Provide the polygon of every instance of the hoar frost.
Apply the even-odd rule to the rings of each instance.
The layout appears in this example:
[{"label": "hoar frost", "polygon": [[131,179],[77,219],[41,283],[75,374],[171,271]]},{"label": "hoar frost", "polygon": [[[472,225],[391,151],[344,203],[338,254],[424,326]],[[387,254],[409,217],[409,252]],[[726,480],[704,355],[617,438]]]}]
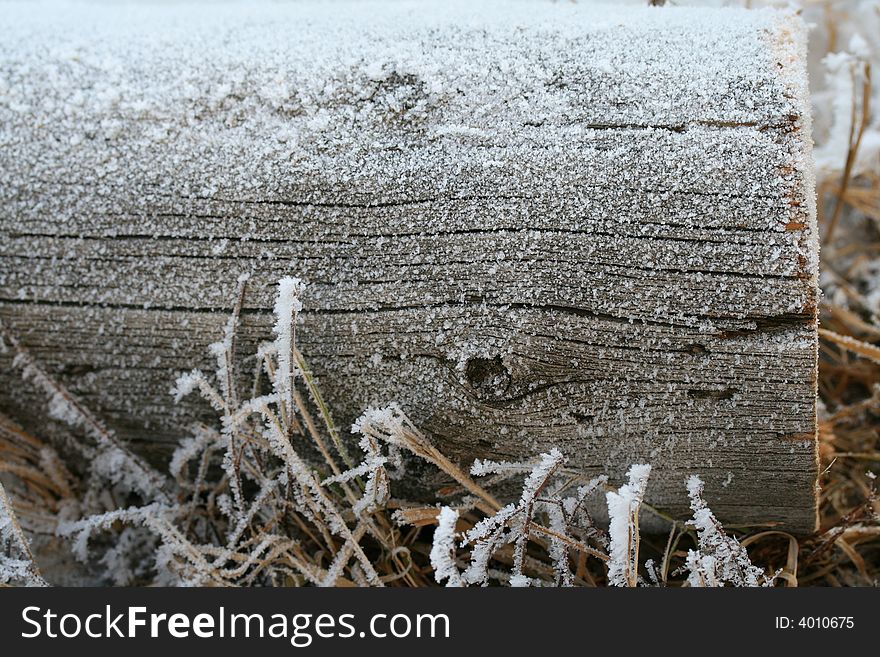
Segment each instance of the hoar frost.
[{"label": "hoar frost", "polygon": [[609,584],[616,586],[636,586],[638,579],[638,545],[639,539],[638,518],[651,470],[651,465],[633,465],[628,472],[629,483],[615,491],[609,491],[606,496],[609,518],[609,531],[610,539],[608,569]]}]

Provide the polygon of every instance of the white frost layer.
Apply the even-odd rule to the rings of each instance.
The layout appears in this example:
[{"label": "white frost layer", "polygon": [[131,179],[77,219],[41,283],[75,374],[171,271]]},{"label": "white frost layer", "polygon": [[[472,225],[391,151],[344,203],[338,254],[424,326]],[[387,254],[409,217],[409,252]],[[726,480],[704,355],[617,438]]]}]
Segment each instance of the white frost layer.
[{"label": "white frost layer", "polygon": [[[538,302],[564,285],[583,288],[564,303],[585,305],[585,288],[604,288],[608,253],[636,250],[639,264],[655,271],[694,270],[692,289],[703,283],[703,273],[730,273],[724,307],[740,316],[796,312],[813,301],[810,288],[790,292],[787,309],[769,308],[772,280],[763,295],[744,290],[741,274],[788,278],[817,268],[813,226],[789,232],[793,198],[808,207],[813,199],[805,140],[788,137],[790,123],[808,128],[808,98],[801,64],[804,26],[783,12],[710,9],[643,8],[544,2],[332,2],[123,5],[58,1],[4,4],[0,18],[0,202],[28,229],[45,234],[47,217],[82,234],[111,231],[106,217],[153,213],[175,200],[310,203],[424,203],[432,199],[488,197],[486,214],[509,214],[502,199],[541,192],[557,198],[588,192],[589,205],[532,212],[525,226],[611,233],[618,244],[605,248],[606,236],[582,247],[601,269],[589,282],[559,271],[549,284],[538,271],[531,287]],[[209,248],[228,258],[245,248],[238,241],[266,239],[266,227],[256,220],[232,234],[212,235],[219,228],[211,210],[183,208],[197,215],[184,230],[219,240]],[[95,302],[168,306],[169,288],[186,286],[177,280],[167,287],[135,282],[98,292]],[[666,290],[653,319],[712,313],[712,303],[702,290]],[[635,317],[645,305],[629,289],[593,300],[595,311]],[[406,232],[470,228],[467,216],[446,216],[438,227],[418,208],[406,217]],[[724,239],[704,239],[684,251],[680,242],[662,240],[680,227],[691,232],[723,228]],[[39,294],[30,278],[11,277],[3,296],[25,299]],[[166,220],[138,222],[141,233],[157,236],[173,232]],[[337,269],[324,275],[335,283],[363,276]],[[202,306],[214,293],[202,289],[192,297]],[[316,239],[314,223],[306,223],[303,238]],[[271,261],[276,255],[268,247],[258,253]],[[742,228],[760,235],[726,235]],[[505,275],[500,265],[486,275]],[[499,262],[511,252],[498,248]]]},{"label": "white frost layer", "polygon": [[[603,87],[592,90],[583,109],[602,119],[604,108],[624,106],[633,123],[700,118],[742,122],[767,120],[767,110],[781,111],[777,90],[767,83],[775,61],[765,39],[788,28],[788,15],[772,11],[619,7],[587,3],[519,2],[342,2],[252,3],[108,4],[54,1],[4,4],[0,13],[1,51],[6,60],[18,53],[48,50],[61,61],[78,64],[66,71],[58,67],[32,73],[48,75],[61,84],[75,82],[76,69],[100,70],[103,74],[89,95],[71,98],[71,106],[90,105],[138,110],[146,117],[161,118],[171,104],[205,97],[204,83],[211,83],[210,98],[220,105],[241,90],[260,91],[256,102],[278,109],[309,109],[309,95],[333,93],[339,70],[359,70],[365,95],[393,74],[419,76],[435,98],[456,92],[456,82],[445,74],[488,76],[490,80],[514,79],[502,87],[517,88],[515,81],[535,76],[535,49],[552,58],[554,49],[539,46],[540,41],[573,41],[586,70],[607,78],[615,93]],[[148,50],[161,63],[178,62],[178,70],[198,67],[225,72],[222,80],[167,75],[149,96],[131,84],[117,85],[131,68],[147,64],[136,54]],[[477,123],[487,125],[504,97],[503,88],[488,83],[485,90],[488,106],[471,102],[474,122],[436,126],[438,133],[481,137]],[[521,101],[547,112],[556,95],[535,87],[533,96]],[[749,104],[740,105],[731,90],[745,81],[754,83],[756,92]],[[491,42],[507,54],[494,63],[476,56]],[[13,107],[25,89],[7,80],[3,91]],[[431,30],[453,30],[442,45],[425,41]],[[323,121],[330,116],[303,116],[303,121]],[[626,105],[631,98],[639,98],[638,105]],[[553,63],[542,58],[542,69]]]}]

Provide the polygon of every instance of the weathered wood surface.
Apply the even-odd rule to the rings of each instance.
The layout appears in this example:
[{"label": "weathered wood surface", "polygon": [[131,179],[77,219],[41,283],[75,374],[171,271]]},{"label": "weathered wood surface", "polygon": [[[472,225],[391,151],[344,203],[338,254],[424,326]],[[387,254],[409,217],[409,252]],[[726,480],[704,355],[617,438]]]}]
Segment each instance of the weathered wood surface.
[{"label": "weathered wood surface", "polygon": [[[446,452],[466,463],[475,457],[515,458],[557,445],[586,473],[608,472],[617,480],[633,461],[654,464],[649,500],[676,515],[685,512],[684,478],[697,471],[707,482],[708,499],[721,519],[738,523],[779,522],[794,530],[812,530],[815,520],[816,236],[802,24],[773,12],[652,10],[618,12],[562,3],[473,9],[464,5],[298,6],[117,8],[86,6],[37,11],[16,2],[0,15],[0,314],[36,357],[140,449],[159,459],[180,436],[194,408],[174,406],[168,392],[176,372],[211,364],[203,346],[219,337],[240,272],[251,272],[240,354],[269,336],[273,284],[282,275],[297,274],[309,282],[300,340],[340,421],[349,421],[367,406],[397,400]],[[5,354],[0,409],[36,427],[35,393],[17,379]]]}]

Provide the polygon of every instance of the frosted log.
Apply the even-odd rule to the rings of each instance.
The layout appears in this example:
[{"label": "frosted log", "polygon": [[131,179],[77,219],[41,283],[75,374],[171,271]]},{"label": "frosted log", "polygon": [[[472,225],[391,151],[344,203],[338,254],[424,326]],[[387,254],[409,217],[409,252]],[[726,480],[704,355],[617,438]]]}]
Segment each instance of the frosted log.
[{"label": "frosted log", "polygon": [[[221,336],[240,273],[251,272],[238,351],[245,356],[271,334],[274,285],[284,275],[307,281],[299,342],[343,426],[369,406],[396,400],[448,455],[467,465],[473,458],[519,459],[556,446],[586,475],[608,472],[616,484],[633,462],[653,464],[647,501],[673,515],[687,515],[685,479],[699,473],[716,516],[737,524],[776,523],[795,531],[813,530],[816,514],[817,251],[803,24],[795,17],[771,11],[599,8],[574,3],[305,3],[249,5],[4,4],[0,20],[0,317],[37,359],[141,451],[160,463],[201,406],[175,406],[168,391],[177,372],[213,364],[204,347]],[[8,352],[0,356],[0,409],[38,431],[50,431],[38,394],[20,382]]]}]

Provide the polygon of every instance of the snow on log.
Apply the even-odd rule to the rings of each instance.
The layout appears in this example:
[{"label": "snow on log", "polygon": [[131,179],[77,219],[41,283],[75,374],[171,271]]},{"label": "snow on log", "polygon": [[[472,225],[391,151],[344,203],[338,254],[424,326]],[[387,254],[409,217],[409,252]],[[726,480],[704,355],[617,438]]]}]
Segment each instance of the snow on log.
[{"label": "snow on log", "polygon": [[[240,355],[272,336],[273,293],[278,279],[292,274],[307,281],[299,340],[340,423],[349,422],[367,407],[396,400],[446,454],[466,464],[475,458],[518,459],[557,446],[586,475],[607,472],[617,484],[632,463],[653,464],[647,500],[674,515],[687,514],[686,477],[699,474],[718,518],[735,523],[778,523],[797,532],[813,530],[816,516],[817,249],[803,24],[796,17],[772,11],[604,8],[574,3],[388,3],[235,5],[4,4],[0,27],[0,317],[39,361],[153,460],[167,455],[195,408],[175,405],[169,391],[177,372],[212,364],[204,346],[222,336],[240,273],[253,272],[244,302]],[[38,394],[20,381],[6,352],[0,365],[0,410],[43,431]]]}]

